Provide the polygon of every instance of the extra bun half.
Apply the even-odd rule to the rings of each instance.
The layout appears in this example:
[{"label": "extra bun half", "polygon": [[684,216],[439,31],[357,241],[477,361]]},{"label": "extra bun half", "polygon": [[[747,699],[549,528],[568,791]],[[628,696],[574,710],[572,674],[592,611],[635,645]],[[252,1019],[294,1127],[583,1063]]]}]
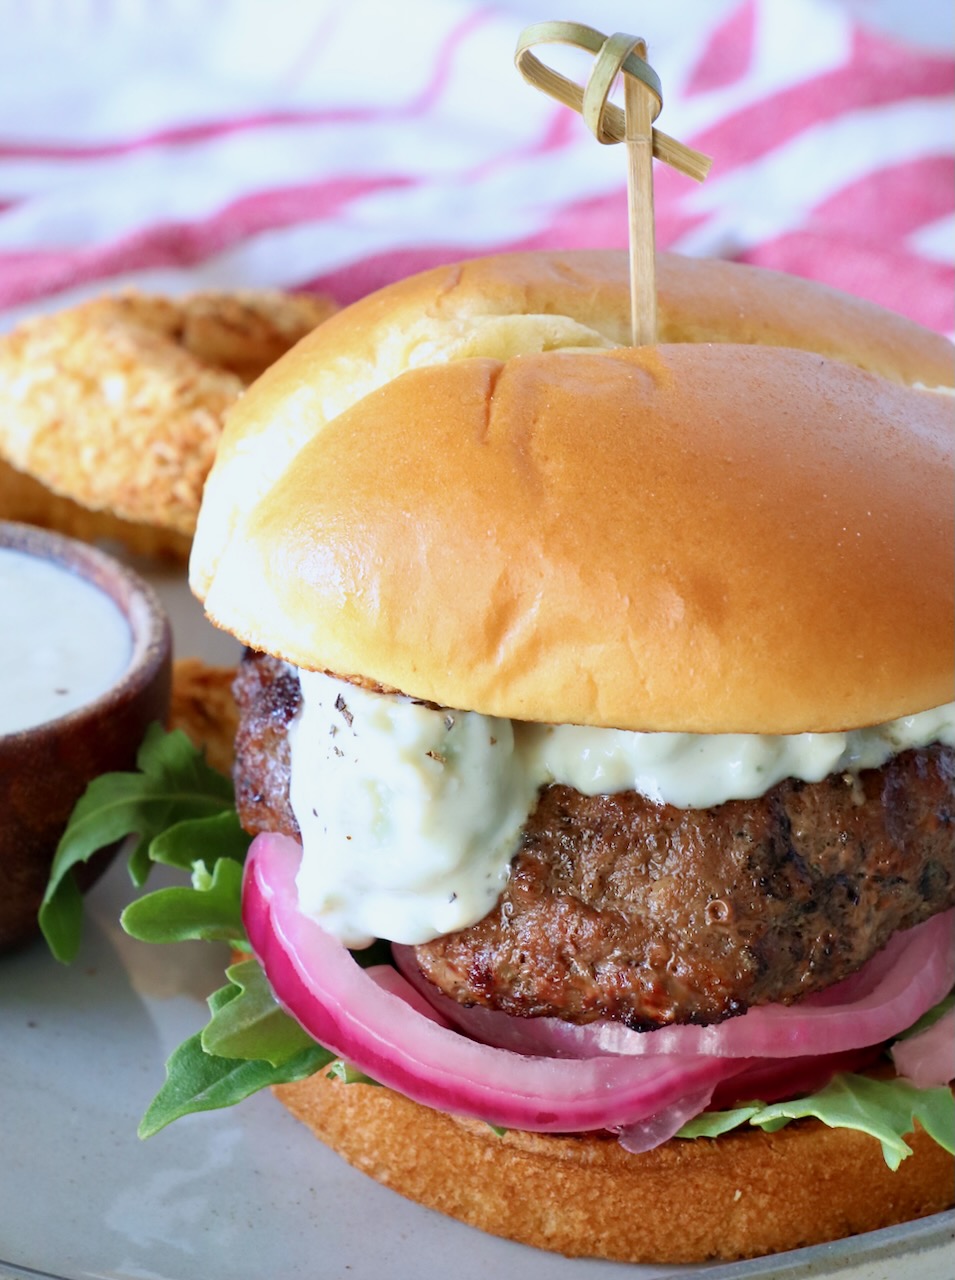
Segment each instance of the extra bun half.
[{"label": "extra bun half", "polygon": [[717,1139],[675,1140],[642,1155],[629,1154],[610,1134],[559,1136],[510,1132],[499,1135],[487,1125],[429,1110],[384,1087],[345,1083],[318,1073],[301,1082],[274,1088],[286,1108],[350,1163],[408,1198],[490,1233],[562,1254],[634,1262],[686,1263],[760,1256],[837,1239],[939,1212],[952,1202],[953,1159],[919,1129],[908,1138],[913,1152],[894,1173],[886,1167],[874,1138],[850,1129],[830,1129],[815,1120],[797,1121],[772,1134],[756,1130],[733,1132]]},{"label": "extra bun half", "polygon": [[651,730],[776,733],[839,730],[893,719],[952,699],[955,590],[951,394],[912,386],[952,381],[947,343],[894,316],[804,283],[716,263],[666,261],[662,274],[664,343],[636,350],[622,345],[628,304],[625,263],[615,255],[506,258],[423,276],[337,315],[262,378],[234,410],[204,501],[190,574],[212,620],[247,643],[303,667],[362,677],[439,704],[521,719]]},{"label": "extra bun half", "polygon": [[250,382],[335,309],[329,299],[270,290],[207,291],[176,298],[130,291],[91,299],[74,307],[34,316],[0,338],[0,517],[48,526],[82,539],[119,541],[138,554],[187,560],[205,478],[212,463],[225,412]]}]

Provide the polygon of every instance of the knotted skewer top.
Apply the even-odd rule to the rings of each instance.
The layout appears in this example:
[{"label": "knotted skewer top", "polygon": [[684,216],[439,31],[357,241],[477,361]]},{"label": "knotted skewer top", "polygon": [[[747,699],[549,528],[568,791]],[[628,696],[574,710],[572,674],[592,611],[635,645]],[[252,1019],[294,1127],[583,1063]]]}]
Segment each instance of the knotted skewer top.
[{"label": "knotted skewer top", "polygon": [[[608,37],[584,24],[554,21],[532,24],[521,33],[514,56],[517,68],[529,83],[580,113],[598,141],[607,144],[626,141],[628,154],[628,191],[632,341],[635,346],[656,341],[656,302],[652,156],[700,182],[708,173],[712,160],[652,126],[664,102],[659,78],[646,60],[647,47],[644,40],[622,32]],[[548,67],[530,50],[543,42],[575,45],[597,55],[584,88]],[[622,71],[624,79],[624,110],[608,101],[616,78]]]}]

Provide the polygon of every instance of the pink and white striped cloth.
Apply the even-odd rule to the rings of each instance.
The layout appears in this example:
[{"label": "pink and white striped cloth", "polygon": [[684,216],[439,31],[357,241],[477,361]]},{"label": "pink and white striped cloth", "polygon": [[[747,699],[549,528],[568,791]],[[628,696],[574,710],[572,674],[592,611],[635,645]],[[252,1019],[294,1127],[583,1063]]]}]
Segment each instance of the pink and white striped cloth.
[{"label": "pink and white striped cloth", "polygon": [[[620,148],[597,145],[577,116],[525,85],[511,63],[517,35],[528,21],[572,16],[608,31],[623,29],[645,37],[664,88],[663,130],[714,156],[712,175],[702,187],[660,165],[655,169],[658,246],[756,263],[827,281],[951,334],[955,267],[955,138],[951,124],[955,62],[944,40],[918,45],[857,21],[865,0],[674,0],[580,3],[572,14],[536,0],[484,4],[459,0],[81,0],[0,1],[0,228],[0,326],[123,285],[174,293],[202,287],[272,286],[327,289],[343,303],[419,267],[491,251],[541,247],[626,246],[625,160]],[[562,68],[583,78],[587,64],[570,56]],[[936,0],[920,0],[923,19]]]}]

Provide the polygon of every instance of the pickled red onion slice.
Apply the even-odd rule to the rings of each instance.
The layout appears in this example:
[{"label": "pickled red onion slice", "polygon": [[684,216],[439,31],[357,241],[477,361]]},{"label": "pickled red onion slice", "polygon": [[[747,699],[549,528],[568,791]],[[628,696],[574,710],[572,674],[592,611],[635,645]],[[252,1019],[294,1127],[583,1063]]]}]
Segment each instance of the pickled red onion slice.
[{"label": "pickled red onion slice", "polygon": [[478,1006],[466,1008],[436,989],[420,974],[411,947],[392,946],[397,967],[438,1012],[471,1037],[521,1053],[584,1057],[612,1054],[655,1056],[673,1054],[741,1058],[777,1058],[832,1054],[884,1042],[904,1031],[951,990],[955,977],[955,912],[953,908],[895,936],[853,976],[794,1005],[773,1004],[751,1008],[744,1014],[713,1026],[676,1025],[649,1032],[632,1031],[623,1024],[606,1020],[579,1026],[553,1018],[518,1018]]},{"label": "pickled red onion slice", "polygon": [[684,1125],[709,1107],[713,1094],[713,1086],[707,1086],[700,1090],[677,1099],[654,1115],[621,1128],[618,1133],[618,1141],[623,1148],[633,1154],[638,1154],[652,1150],[673,1138]]},{"label": "pickled red onion slice", "polygon": [[[659,1141],[665,1141],[689,1119],[711,1106],[719,1110],[757,1099],[765,1104],[811,1093],[824,1087],[836,1073],[864,1071],[882,1056],[883,1048],[881,1044],[816,1056],[759,1059],[713,1086],[708,1085],[697,1094],[678,1100],[663,1111],[636,1123],[621,1132],[621,1143],[629,1150],[648,1150]],[[395,969],[382,965],[367,970],[375,979],[424,1013],[450,1026],[415,987]],[[673,1129],[667,1134],[664,1130],[671,1125]],[[950,1051],[955,1055],[955,1040]]]},{"label": "pickled red onion slice", "polygon": [[896,1044],[891,1051],[896,1071],[920,1088],[934,1087],[946,1084],[955,1079],[955,1008],[949,1010],[926,1030]]},{"label": "pickled red onion slice", "polygon": [[447,1028],[451,1025],[424,997],[416,988],[411,985],[403,975],[390,965],[382,964],[370,967],[366,971],[368,975],[378,986],[403,1000],[423,1016]]},{"label": "pickled red onion slice", "polygon": [[580,1059],[531,1057],[477,1043],[423,1015],[398,994],[381,986],[340,943],[299,912],[295,882],[302,848],[288,837],[261,834],[252,843],[246,865],[242,911],[249,940],[279,1000],[317,1041],[376,1080],[427,1106],[500,1125],[542,1132],[565,1132],[620,1128],[660,1112],[687,1095],[704,1095],[710,1087],[751,1064],[743,1060],[674,1054],[662,1059],[603,1055]]}]

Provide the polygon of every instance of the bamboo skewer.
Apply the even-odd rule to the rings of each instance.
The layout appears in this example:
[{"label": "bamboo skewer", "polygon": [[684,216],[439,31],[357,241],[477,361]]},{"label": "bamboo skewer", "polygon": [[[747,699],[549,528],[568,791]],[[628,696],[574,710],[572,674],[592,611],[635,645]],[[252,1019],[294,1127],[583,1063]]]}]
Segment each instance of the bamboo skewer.
[{"label": "bamboo skewer", "polygon": [[[627,182],[628,196],[628,223],[630,255],[631,342],[635,346],[655,343],[657,335],[655,261],[655,231],[652,165],[652,125],[654,116],[652,92],[643,82],[624,75],[625,110],[625,140],[628,158]],[[642,42],[633,48],[641,58],[646,58],[646,46]]]},{"label": "bamboo skewer", "polygon": [[[626,142],[627,155],[628,222],[630,259],[631,340],[634,346],[655,343],[657,332],[657,310],[652,160],[658,158],[700,182],[709,170],[711,159],[656,130],[653,123],[662,108],[662,91],[658,77],[646,60],[647,50],[644,40],[621,32],[608,37],[584,24],[561,22],[534,23],[520,34],[514,61],[527,82],[582,114],[591,131],[600,143]],[[554,42],[574,45],[597,55],[585,88],[550,69],[530,51],[535,45]],[[624,111],[608,100],[615,81],[623,73]]]}]

